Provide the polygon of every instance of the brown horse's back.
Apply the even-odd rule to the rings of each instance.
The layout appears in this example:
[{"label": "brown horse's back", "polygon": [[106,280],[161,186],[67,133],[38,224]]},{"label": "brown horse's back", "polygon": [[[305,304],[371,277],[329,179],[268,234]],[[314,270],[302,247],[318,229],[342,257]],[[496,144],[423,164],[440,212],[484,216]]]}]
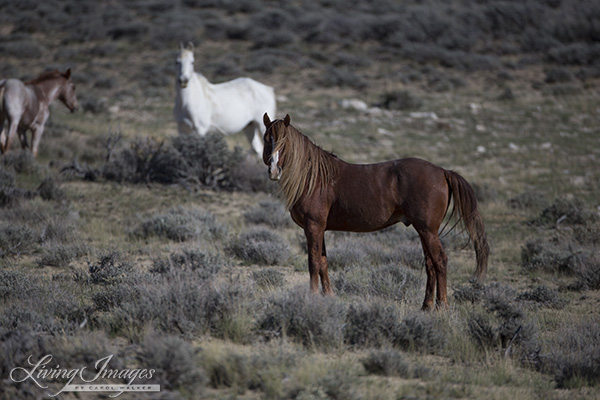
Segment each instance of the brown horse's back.
[{"label": "brown horse's back", "polygon": [[[414,158],[407,158],[374,164],[357,165],[340,161],[335,187],[330,191],[333,195],[327,225],[327,230],[361,231],[361,232],[378,230],[399,222],[409,225],[431,225],[433,230],[437,230],[447,208],[449,194],[443,169],[423,160]],[[427,206],[425,212],[423,205]]]}]

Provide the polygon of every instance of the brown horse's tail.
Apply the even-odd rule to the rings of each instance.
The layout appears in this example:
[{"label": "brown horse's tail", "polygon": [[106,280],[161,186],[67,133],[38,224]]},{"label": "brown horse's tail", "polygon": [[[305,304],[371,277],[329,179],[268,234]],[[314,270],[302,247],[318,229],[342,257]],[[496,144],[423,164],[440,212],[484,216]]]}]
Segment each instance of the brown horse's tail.
[{"label": "brown horse's tail", "polygon": [[451,217],[458,209],[458,220],[462,223],[474,245],[477,266],[475,273],[477,279],[480,283],[486,276],[489,252],[489,248],[483,222],[478,210],[476,197],[473,189],[469,183],[460,175],[452,171],[445,170],[445,177],[448,183],[450,190],[450,198],[454,201]]}]

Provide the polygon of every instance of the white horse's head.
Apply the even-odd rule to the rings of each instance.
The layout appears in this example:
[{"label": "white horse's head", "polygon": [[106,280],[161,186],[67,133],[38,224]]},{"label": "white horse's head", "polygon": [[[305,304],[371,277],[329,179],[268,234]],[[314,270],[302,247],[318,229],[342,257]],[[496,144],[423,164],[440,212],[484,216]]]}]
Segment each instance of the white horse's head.
[{"label": "white horse's head", "polygon": [[194,73],[194,62],[193,43],[189,42],[185,48],[181,42],[180,47],[176,57],[177,75],[177,83],[181,89],[186,88]]}]

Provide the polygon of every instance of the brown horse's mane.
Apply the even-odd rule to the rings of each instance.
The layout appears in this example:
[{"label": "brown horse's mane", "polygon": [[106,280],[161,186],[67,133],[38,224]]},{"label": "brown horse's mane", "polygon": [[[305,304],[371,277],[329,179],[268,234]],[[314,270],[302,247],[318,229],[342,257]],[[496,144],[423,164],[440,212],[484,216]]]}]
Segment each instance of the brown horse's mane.
[{"label": "brown horse's mane", "polygon": [[271,126],[276,130],[275,134],[276,142],[273,152],[280,151],[281,157],[285,163],[280,180],[280,189],[287,209],[291,209],[303,194],[308,196],[314,192],[318,185],[322,189],[333,180],[337,170],[336,163],[337,157],[332,153],[324,150],[290,124],[286,126],[281,120]]},{"label": "brown horse's mane", "polygon": [[52,70],[54,71],[48,71],[44,72],[36,78],[35,78],[24,83],[29,84],[37,84],[48,80],[55,79],[59,77],[64,77],[64,74],[57,70]]}]

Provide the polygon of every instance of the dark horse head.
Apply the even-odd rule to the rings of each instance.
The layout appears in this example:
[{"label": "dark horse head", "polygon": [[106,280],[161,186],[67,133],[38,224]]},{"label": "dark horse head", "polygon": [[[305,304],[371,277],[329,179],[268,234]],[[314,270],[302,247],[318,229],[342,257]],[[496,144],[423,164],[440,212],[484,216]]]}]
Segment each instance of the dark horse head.
[{"label": "dark horse head", "polygon": [[270,179],[276,181],[280,180],[282,174],[283,158],[283,153],[282,155],[284,128],[288,127],[290,123],[290,116],[288,115],[282,120],[271,121],[267,113],[265,113],[263,119],[266,129],[264,136],[263,161],[268,167],[268,174]]}]

